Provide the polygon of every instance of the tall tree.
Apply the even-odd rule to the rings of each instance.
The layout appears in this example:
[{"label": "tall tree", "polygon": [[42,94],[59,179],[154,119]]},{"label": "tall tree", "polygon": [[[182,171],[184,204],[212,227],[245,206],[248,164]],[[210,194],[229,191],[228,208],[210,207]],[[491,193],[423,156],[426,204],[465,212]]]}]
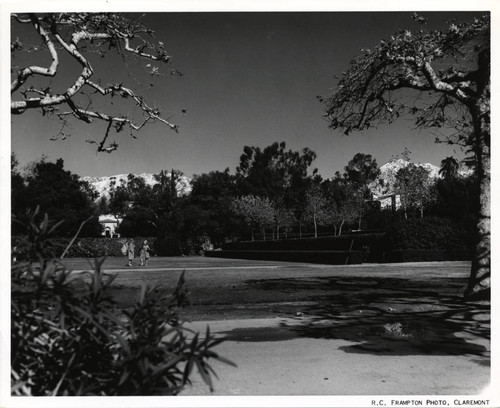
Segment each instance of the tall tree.
[{"label": "tall tree", "polygon": [[174,170],[170,173],[162,169],[158,174],[153,175],[155,183],[150,186],[143,177],[129,174],[126,181],[117,186],[113,186],[110,191],[110,198],[109,207],[116,216],[123,219],[118,231],[127,236],[155,236],[169,228],[171,229],[173,212],[178,201],[177,184],[182,175],[182,171]]},{"label": "tall tree", "polygon": [[[326,97],[320,97],[326,108],[326,115],[332,129],[343,129],[346,134],[396,120],[403,112],[414,116],[416,127],[450,127],[455,131],[447,142],[470,146],[475,153],[476,161],[476,172],[480,181],[480,209],[477,227],[478,238],[469,281],[465,293],[466,297],[490,296],[490,48],[490,16],[486,15],[469,22],[451,23],[446,30],[426,30],[422,27],[415,32],[405,29],[394,34],[390,39],[380,41],[374,48],[365,50],[351,61],[349,68],[343,73],[335,91]],[[423,93],[424,97],[409,99],[413,91]],[[414,21],[425,24],[425,18],[414,14]]]},{"label": "tall tree", "polygon": [[[18,207],[13,208],[14,216],[22,219],[28,214],[33,214],[38,205],[40,209],[39,214],[47,213],[50,219],[56,221],[65,220],[57,230],[61,236],[73,236],[82,222],[97,213],[95,206],[93,202],[97,195],[87,182],[82,181],[78,176],[64,169],[64,159],[59,159],[54,163],[43,158],[30,165],[25,178],[25,183],[22,189],[22,193],[25,199],[22,203],[13,201]],[[82,236],[100,236],[101,228],[97,216],[85,224],[81,232]],[[16,200],[17,193],[13,191],[13,199]]]},{"label": "tall tree", "polygon": [[440,175],[445,179],[451,179],[455,178],[458,174],[459,164],[457,160],[452,156],[447,157],[441,161],[441,166],[439,172]]},{"label": "tall tree", "polygon": [[293,226],[296,222],[293,210],[284,206],[283,204],[278,202],[279,203],[274,203],[274,219],[276,230],[276,238],[279,239],[280,237],[280,228],[285,228],[285,238],[287,235],[288,228]]},{"label": "tall tree", "polygon": [[252,240],[254,240],[253,227],[256,226],[261,229],[264,241],[266,239],[265,228],[274,224],[274,208],[270,200],[266,197],[262,197],[251,195],[233,199],[231,207],[234,213],[244,218],[246,223],[252,228]]},{"label": "tall tree", "polygon": [[332,211],[325,195],[321,188],[318,184],[313,184],[306,192],[306,202],[304,214],[305,220],[312,222],[314,227],[314,237],[318,237],[318,225],[322,225],[333,224],[333,218],[332,220],[333,211]]},{"label": "tall tree", "polygon": [[[44,115],[56,113],[66,127],[66,118],[71,116],[83,122],[90,123],[96,119],[107,123],[106,132],[97,140],[86,141],[97,145],[97,151],[110,153],[118,148],[116,141],[109,142],[111,131],[118,133],[129,127],[131,134],[151,122],[160,122],[177,132],[178,126],[163,117],[159,107],[148,104],[143,97],[134,90],[119,82],[104,86],[95,71],[98,61],[113,52],[119,55],[112,61],[118,65],[128,58],[136,58],[150,62],[146,67],[150,69],[152,76],[158,75],[164,65],[170,66],[170,58],[162,42],[154,41],[154,32],[137,21],[115,13],[71,13],[39,14],[12,14],[13,23],[32,26],[33,31],[40,41],[41,47],[31,47],[24,43],[21,37],[11,43],[11,54],[26,51],[28,56],[32,58],[38,54],[34,51],[45,51],[51,60],[50,65],[44,66],[36,65],[36,61],[28,58],[23,66],[12,66],[11,101],[11,113],[15,115],[22,114],[30,109],[39,109]],[[64,81],[60,89],[56,89],[58,83],[54,81],[47,86],[42,79],[56,77],[61,71],[67,74],[73,72],[72,64],[80,67],[69,84]],[[127,113],[127,109],[112,110],[113,97],[120,97],[136,106],[136,111],[142,114],[137,116]],[[101,102],[107,97],[109,101],[108,111],[103,110]],[[54,135],[53,139],[64,136],[62,129],[59,135]],[[178,75],[178,71],[167,68],[170,73]],[[40,64],[46,58],[42,56]],[[62,106],[67,110],[59,110]]]},{"label": "tall tree", "polygon": [[244,152],[240,157],[240,163],[236,170],[236,174],[239,184],[242,193],[268,197],[272,201],[282,200],[286,206],[290,207],[297,198],[297,194],[304,195],[307,181],[317,170],[308,173],[309,168],[316,157],[316,153],[306,147],[300,152],[286,149],[286,142],[276,142],[262,150],[260,147],[244,146]]},{"label": "tall tree", "polygon": [[[24,218],[25,214],[22,214],[30,207],[29,204],[32,200],[27,193],[26,182],[24,178],[21,174],[18,168],[19,162],[18,162],[14,153],[12,153],[11,156],[11,214],[20,218]],[[12,233],[15,234],[19,232],[19,225],[13,224],[12,227]]]},{"label": "tall tree", "polygon": [[361,229],[361,225],[364,205],[366,200],[371,199],[369,185],[374,182],[380,173],[380,170],[376,161],[370,154],[357,153],[349,162],[345,168],[345,179],[357,190],[356,195],[359,199],[359,213],[358,229]]},{"label": "tall tree", "polygon": [[335,231],[336,235],[341,235],[344,225],[353,223],[360,217],[359,192],[357,188],[347,179],[337,172],[335,177],[330,180],[326,180],[321,184],[326,193],[327,199],[334,213],[333,216]]},{"label": "tall tree", "polygon": [[230,209],[232,198],[238,195],[235,176],[230,174],[228,168],[222,172],[218,171],[214,171],[204,174],[194,176],[191,182],[192,188],[191,194],[187,197],[185,210],[193,220],[191,224],[190,236],[208,236],[215,245],[219,245],[225,242],[226,239],[238,235],[242,223],[235,216]]},{"label": "tall tree", "polygon": [[408,218],[408,210],[412,208],[417,209],[422,218],[424,214],[424,206],[431,202],[432,198],[432,182],[429,175],[429,171],[424,168],[411,163],[409,165],[399,169],[396,174],[395,191],[400,197],[404,213],[405,219]]}]

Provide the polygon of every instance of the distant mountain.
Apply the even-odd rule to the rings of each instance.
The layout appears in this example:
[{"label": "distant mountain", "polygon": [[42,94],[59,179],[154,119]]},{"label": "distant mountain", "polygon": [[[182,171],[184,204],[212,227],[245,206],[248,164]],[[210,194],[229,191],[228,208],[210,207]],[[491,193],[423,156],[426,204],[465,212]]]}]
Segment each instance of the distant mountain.
[{"label": "distant mountain", "polygon": [[[383,198],[394,193],[395,179],[397,173],[400,169],[408,166],[411,162],[398,158],[400,159],[394,159],[385,164],[380,167],[380,175],[369,187],[375,199],[379,199],[383,208],[390,206],[390,198]],[[430,163],[414,163],[415,165],[423,168],[429,171],[429,175],[431,179],[441,178],[439,173],[440,167],[434,165]],[[460,169],[459,174],[463,176],[470,175],[473,171],[469,169]],[[395,198],[399,207],[399,197]]]},{"label": "distant mountain", "polygon": [[[128,181],[128,174],[117,174],[119,175],[107,176],[102,176],[92,177],[86,176],[81,178],[81,179],[90,183],[100,195],[100,197],[105,196],[109,198],[112,182],[114,182],[116,186],[123,185],[121,184],[127,185]],[[177,192],[179,196],[189,195],[192,189],[191,183],[191,179],[182,175],[176,185]],[[150,186],[157,184],[153,174],[149,173],[142,173],[134,176],[143,178],[146,184]],[[168,173],[169,178],[172,173]]]},{"label": "distant mountain", "polygon": [[[400,158],[398,159],[394,159],[385,164],[380,167],[380,175],[370,187],[375,197],[383,196],[394,192],[395,178],[398,171],[403,168],[407,167],[411,162]],[[429,171],[429,175],[431,179],[440,178],[439,172],[440,168],[430,163],[414,163],[415,165],[423,168]]]},{"label": "distant mountain", "polygon": [[[369,186],[375,198],[377,198],[394,193],[395,176],[398,170],[409,165],[410,162],[400,158],[394,159],[385,164],[380,167],[380,176]],[[103,196],[109,197],[111,183],[114,181],[116,185],[127,184],[128,174],[119,174],[114,176],[82,177],[82,180],[88,181],[99,193],[101,198]],[[183,175],[176,185],[178,196],[184,196],[190,194],[192,190],[191,179]],[[439,172],[440,168],[430,163],[414,163],[428,170],[431,178],[435,179],[440,177]],[[151,186],[157,184],[152,173],[143,173],[135,176],[144,178],[146,184]],[[458,174],[465,175],[470,174],[472,170],[460,170]],[[172,175],[168,172],[168,176]]]},{"label": "distant mountain", "polygon": [[[394,159],[380,167],[381,173],[381,178],[386,179],[391,176],[396,174],[400,169],[408,166],[411,162],[407,161],[403,159]],[[429,171],[430,178],[439,178],[439,173],[440,167],[434,165],[430,163],[413,163],[417,166],[422,167]]]}]

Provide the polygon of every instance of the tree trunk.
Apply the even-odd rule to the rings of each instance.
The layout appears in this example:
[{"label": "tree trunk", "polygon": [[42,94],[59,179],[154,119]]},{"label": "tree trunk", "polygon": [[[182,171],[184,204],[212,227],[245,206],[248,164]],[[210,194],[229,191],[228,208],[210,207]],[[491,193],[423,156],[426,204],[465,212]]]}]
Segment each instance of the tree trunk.
[{"label": "tree trunk", "polygon": [[491,178],[490,161],[490,135],[489,96],[477,109],[478,115],[473,115],[473,119],[476,136],[475,137],[475,145],[477,160],[477,166],[476,170],[479,180],[480,194],[479,217],[477,227],[477,240],[468,285],[464,294],[465,298],[470,299],[490,299],[491,272],[490,269],[490,243],[491,245],[490,226],[491,207],[490,198],[490,182]]},{"label": "tree trunk", "polygon": [[361,202],[360,211],[358,226],[358,230],[361,230],[362,217],[363,213],[363,202]]},{"label": "tree trunk", "polygon": [[317,238],[317,224],[316,217],[314,214],[313,218],[314,226],[314,237]]},{"label": "tree trunk", "polygon": [[[404,215],[405,220],[407,220],[408,216],[407,218],[407,213],[406,200],[402,200],[401,205],[402,203]],[[401,197],[402,199],[402,196]]]}]

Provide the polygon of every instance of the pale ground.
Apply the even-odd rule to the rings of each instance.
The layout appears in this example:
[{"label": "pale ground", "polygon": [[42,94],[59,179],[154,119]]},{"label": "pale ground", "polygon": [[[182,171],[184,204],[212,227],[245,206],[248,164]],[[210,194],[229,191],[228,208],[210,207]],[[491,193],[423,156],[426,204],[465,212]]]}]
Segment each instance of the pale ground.
[{"label": "pale ground", "polygon": [[[462,355],[431,355],[415,354],[401,355],[350,352],[349,347],[356,343],[350,341],[333,339],[298,337],[291,329],[282,326],[295,321],[276,319],[259,319],[195,322],[189,326],[203,333],[208,323],[211,331],[230,338],[217,347],[217,352],[236,363],[237,368],[214,361],[213,366],[220,380],[214,380],[214,393],[210,392],[199,376],[193,376],[194,384],[181,395],[413,395],[460,395],[479,394],[490,383],[490,370],[488,357],[468,354]],[[489,340],[468,337],[471,342],[489,349]]]}]

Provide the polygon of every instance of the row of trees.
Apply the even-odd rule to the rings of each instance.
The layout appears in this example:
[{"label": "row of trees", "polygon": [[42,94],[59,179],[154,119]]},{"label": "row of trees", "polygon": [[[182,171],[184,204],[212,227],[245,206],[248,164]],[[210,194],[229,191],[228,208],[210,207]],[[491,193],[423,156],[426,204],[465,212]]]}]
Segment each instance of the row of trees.
[{"label": "row of trees", "polygon": [[[307,148],[299,152],[286,149],[286,143],[273,144],[263,149],[256,147],[245,147],[235,174],[230,174],[229,169],[202,174],[193,178],[191,195],[184,197],[178,197],[176,185],[183,172],[174,169],[169,173],[163,170],[154,176],[156,184],[148,185],[143,178],[129,174],[127,182],[111,186],[110,196],[97,199],[97,194],[88,183],[65,169],[62,158],[52,163],[43,158],[27,167],[22,176],[14,155],[12,161],[12,206],[14,214],[19,220],[32,216],[34,203],[53,218],[66,220],[60,234],[69,235],[78,228],[79,223],[93,214],[112,214],[123,219],[119,231],[123,236],[168,236],[169,240],[190,241],[207,236],[217,243],[240,236],[251,235],[255,227],[275,227],[278,236],[298,224],[299,230],[313,224],[316,234],[318,225],[327,225],[329,220],[341,217],[333,223],[339,225],[339,233],[343,224],[351,221],[357,216],[356,207],[352,202],[361,184],[365,187],[366,180],[358,174],[366,163],[378,171],[376,163],[369,155],[357,155],[346,167],[347,173],[326,184],[316,170],[309,170],[316,154]],[[97,221],[93,219],[82,231],[83,235],[92,236],[100,233]],[[334,201],[327,199],[322,190],[328,191]]]},{"label": "row of trees", "polygon": [[[162,171],[154,175],[155,185],[147,184],[143,178],[130,174],[127,181],[112,184],[109,196],[99,197],[88,183],[65,169],[62,158],[51,164],[45,157],[29,165],[21,175],[14,155],[12,162],[12,208],[17,219],[31,217],[36,205],[53,218],[66,220],[60,230],[60,235],[71,236],[81,223],[93,214],[112,214],[123,220],[118,230],[125,237],[141,236],[158,237],[160,251],[166,255],[195,251],[211,243],[218,245],[229,240],[255,238],[256,231],[263,240],[270,236],[276,240],[293,234],[300,237],[306,232],[315,236],[321,231],[333,235],[339,235],[347,229],[383,228],[391,217],[421,217],[425,214],[451,217],[463,221],[471,219],[477,207],[477,185],[474,177],[458,176],[458,162],[452,158],[443,159],[440,179],[432,179],[426,169],[413,163],[401,168],[390,181],[379,179],[380,170],[375,159],[369,154],[357,153],[346,165],[342,174],[338,172],[331,179],[323,179],[316,169],[311,169],[316,154],[307,147],[300,152],[287,149],[285,142],[275,143],[265,148],[245,146],[235,173],[231,174],[229,169],[194,176],[190,195],[178,195],[177,185],[183,174],[180,170]],[[383,209],[373,195],[374,190],[397,194],[400,208],[396,214],[389,209]],[[81,234],[85,236],[100,236],[100,228],[96,217],[84,225]]]}]

